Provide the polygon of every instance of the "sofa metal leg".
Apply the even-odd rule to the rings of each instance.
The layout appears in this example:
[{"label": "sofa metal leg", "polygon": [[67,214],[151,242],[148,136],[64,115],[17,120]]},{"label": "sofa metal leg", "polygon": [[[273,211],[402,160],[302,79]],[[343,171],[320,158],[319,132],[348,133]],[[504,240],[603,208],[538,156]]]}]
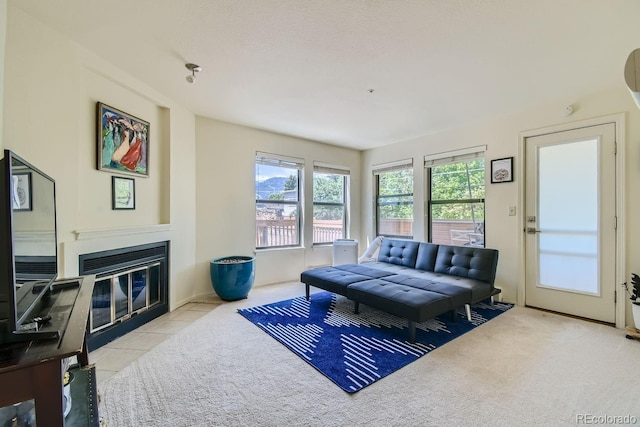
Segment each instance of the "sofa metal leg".
[{"label": "sofa metal leg", "polygon": [[496,299],[501,292],[501,289],[495,288],[492,293],[490,297],[490,304],[493,305],[496,301]]},{"label": "sofa metal leg", "polygon": [[305,282],[306,299],[308,302],[310,299],[310,285],[306,283]]},{"label": "sofa metal leg", "polygon": [[457,310],[455,309],[453,310],[451,310],[451,319],[453,323],[457,322]]},{"label": "sofa metal leg", "polygon": [[354,312],[355,314],[359,314],[359,302],[355,301],[354,302]]},{"label": "sofa metal leg", "polygon": [[468,322],[469,321],[471,321],[471,311],[470,306],[469,304],[465,304],[465,309]]},{"label": "sofa metal leg", "polygon": [[409,342],[411,343],[415,343],[416,325],[416,324],[414,321],[408,320],[408,324]]}]

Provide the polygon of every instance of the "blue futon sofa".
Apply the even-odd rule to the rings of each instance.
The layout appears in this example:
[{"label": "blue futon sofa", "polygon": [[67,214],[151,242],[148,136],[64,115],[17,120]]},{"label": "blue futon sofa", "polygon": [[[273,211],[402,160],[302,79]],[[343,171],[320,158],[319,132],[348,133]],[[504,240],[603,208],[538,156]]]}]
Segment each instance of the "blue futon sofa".
[{"label": "blue futon sofa", "polygon": [[459,307],[465,306],[467,317],[471,321],[470,304],[494,297],[501,291],[494,286],[499,251],[494,249],[460,246],[452,246],[397,239],[384,239],[376,262],[358,263],[311,269],[301,273],[301,281],[305,284],[307,301],[310,297],[310,285],[345,296],[355,302],[355,312],[358,313],[360,303],[408,319],[409,341],[415,342],[415,325],[450,311],[454,314]]}]

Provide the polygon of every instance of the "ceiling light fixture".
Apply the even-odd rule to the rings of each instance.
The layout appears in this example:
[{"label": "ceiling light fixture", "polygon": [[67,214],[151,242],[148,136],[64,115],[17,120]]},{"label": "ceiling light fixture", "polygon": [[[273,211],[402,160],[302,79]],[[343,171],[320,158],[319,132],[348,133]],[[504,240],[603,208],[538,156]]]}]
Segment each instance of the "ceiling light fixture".
[{"label": "ceiling light fixture", "polygon": [[196,79],[196,73],[202,71],[202,66],[201,68],[198,64],[188,63],[184,65],[187,69],[191,71],[191,74],[186,77],[187,82],[192,83],[194,83]]}]

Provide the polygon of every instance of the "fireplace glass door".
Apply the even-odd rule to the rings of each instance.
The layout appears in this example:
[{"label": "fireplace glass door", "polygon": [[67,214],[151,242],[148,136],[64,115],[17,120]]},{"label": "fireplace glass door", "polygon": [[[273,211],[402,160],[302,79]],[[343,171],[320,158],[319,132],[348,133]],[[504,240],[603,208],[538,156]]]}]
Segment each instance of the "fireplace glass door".
[{"label": "fireplace glass door", "polygon": [[157,262],[152,264],[97,278],[94,287],[90,320],[92,333],[99,330],[128,319],[133,315],[147,310],[161,301],[160,280],[161,264]]}]

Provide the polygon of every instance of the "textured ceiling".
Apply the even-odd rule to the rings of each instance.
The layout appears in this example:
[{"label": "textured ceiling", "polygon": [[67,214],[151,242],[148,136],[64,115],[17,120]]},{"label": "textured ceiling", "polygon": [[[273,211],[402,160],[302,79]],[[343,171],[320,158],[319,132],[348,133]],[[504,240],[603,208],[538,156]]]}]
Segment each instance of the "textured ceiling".
[{"label": "textured ceiling", "polygon": [[[623,70],[628,53],[640,46],[640,1],[634,0],[214,0],[60,0],[8,0],[11,7],[20,8],[199,115],[324,142],[363,150],[522,110],[548,102],[571,103],[582,95],[624,85]],[[194,62],[204,67],[194,84],[187,84],[185,62]]]}]

